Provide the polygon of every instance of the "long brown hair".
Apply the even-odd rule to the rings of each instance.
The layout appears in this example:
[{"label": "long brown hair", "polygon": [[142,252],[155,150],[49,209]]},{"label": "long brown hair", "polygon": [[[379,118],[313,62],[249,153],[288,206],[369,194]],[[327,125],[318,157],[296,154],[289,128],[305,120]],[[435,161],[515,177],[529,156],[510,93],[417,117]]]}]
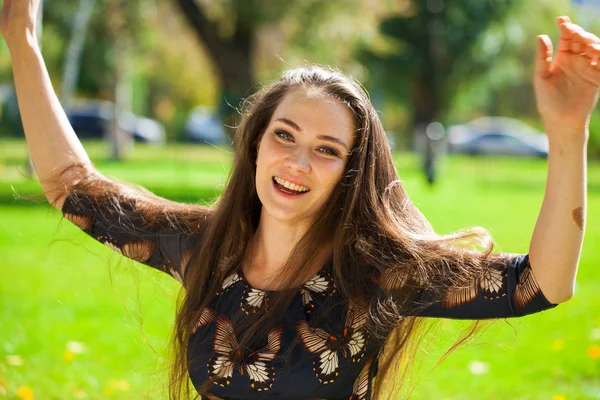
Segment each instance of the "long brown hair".
[{"label": "long brown hair", "polygon": [[[365,91],[356,81],[333,69],[311,66],[289,70],[277,81],[245,100],[241,110],[241,121],[235,136],[235,156],[228,183],[218,201],[209,208],[197,206],[178,206],[148,197],[144,204],[149,215],[165,215],[164,206],[171,210],[166,218],[179,225],[202,230],[201,237],[184,272],[183,285],[173,333],[173,358],[169,389],[171,399],[192,397],[188,374],[187,346],[195,325],[204,309],[220,288],[224,279],[239,268],[258,226],[262,206],[255,187],[257,146],[274,112],[286,94],[299,86],[342,101],[353,113],[355,126],[355,143],[341,179],[309,229],[294,248],[281,272],[280,287],[269,300],[269,309],[250,325],[244,327],[239,343],[241,348],[265,326],[264,322],[279,315],[291,299],[291,288],[297,287],[310,278],[308,268],[316,262],[324,243],[331,243],[334,278],[339,291],[347,299],[369,307],[368,329],[371,335],[386,343],[384,356],[379,361],[378,376],[373,388],[374,399],[381,395],[383,385],[387,393],[399,393],[405,376],[409,371],[415,348],[424,334],[422,319],[412,316],[428,305],[414,301],[414,291],[405,288],[427,287],[430,302],[440,301],[444,292],[448,287],[462,284],[491,260],[493,243],[488,232],[478,228],[443,236],[436,234],[429,223],[408,197],[397,174],[383,126]],[[211,383],[207,382],[200,391],[208,388]]]},{"label": "long brown hair", "polygon": [[[419,313],[417,308],[427,306],[381,295],[398,289],[364,282],[379,282],[383,273],[398,273],[412,277],[414,282],[425,282],[439,300],[445,288],[465,282],[465,277],[483,266],[492,251],[492,242],[488,233],[482,230],[465,231],[446,236],[436,235],[429,223],[408,197],[397,174],[383,126],[365,91],[357,82],[339,72],[325,68],[311,66],[286,71],[282,78],[246,100],[241,111],[242,119],[235,136],[235,157],[229,181],[213,212],[198,250],[185,275],[185,295],[177,316],[175,330],[175,362],[173,366],[171,398],[177,398],[187,377],[186,347],[194,325],[208,302],[221,287],[223,279],[240,267],[240,263],[257,228],[262,207],[255,188],[255,164],[257,156],[257,146],[277,107],[287,93],[300,86],[340,100],[352,111],[356,130],[355,144],[342,177],[310,228],[292,251],[278,281],[281,289],[298,287],[309,278],[307,268],[315,262],[323,243],[332,243],[334,278],[342,294],[356,303],[368,304],[370,308],[369,331],[383,340],[390,336],[384,359],[380,362],[377,383],[373,391],[376,397],[390,373],[398,374],[400,360],[407,357],[408,339],[415,334],[420,320],[401,316]],[[241,347],[258,331],[265,321],[283,310],[290,299],[289,291],[281,290],[269,299],[269,310],[244,332],[240,340]],[[412,304],[413,310],[402,310],[400,304]],[[385,391],[399,390],[399,386]]]}]

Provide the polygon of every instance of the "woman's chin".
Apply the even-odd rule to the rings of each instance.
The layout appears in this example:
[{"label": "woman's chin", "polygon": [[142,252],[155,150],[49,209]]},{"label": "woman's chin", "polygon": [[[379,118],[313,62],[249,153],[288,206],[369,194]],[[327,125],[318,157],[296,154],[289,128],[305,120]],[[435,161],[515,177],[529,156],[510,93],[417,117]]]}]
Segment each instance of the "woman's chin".
[{"label": "woman's chin", "polygon": [[315,217],[312,217],[308,214],[296,208],[277,206],[265,206],[263,202],[263,206],[261,214],[261,221],[266,217],[284,224],[290,225],[305,224],[309,223]]}]

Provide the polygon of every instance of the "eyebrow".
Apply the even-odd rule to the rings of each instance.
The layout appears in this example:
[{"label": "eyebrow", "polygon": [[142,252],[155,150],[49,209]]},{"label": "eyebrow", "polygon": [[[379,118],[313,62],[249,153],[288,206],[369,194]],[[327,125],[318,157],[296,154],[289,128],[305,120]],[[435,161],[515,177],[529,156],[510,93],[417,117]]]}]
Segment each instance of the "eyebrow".
[{"label": "eyebrow", "polygon": [[[321,135],[317,137],[319,138],[318,139],[324,140],[336,143],[344,147],[348,153],[350,151],[347,145],[340,139],[336,137],[328,135]],[[282,118],[277,118],[276,121],[278,121],[282,122],[287,125],[296,130],[299,132],[303,132],[301,127],[293,121],[287,118],[281,117]]]}]

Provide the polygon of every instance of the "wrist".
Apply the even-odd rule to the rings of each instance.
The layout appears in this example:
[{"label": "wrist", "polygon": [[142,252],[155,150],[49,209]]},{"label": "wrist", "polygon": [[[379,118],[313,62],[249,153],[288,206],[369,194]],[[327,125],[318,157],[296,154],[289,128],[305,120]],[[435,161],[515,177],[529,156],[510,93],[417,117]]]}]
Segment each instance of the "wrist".
[{"label": "wrist", "polygon": [[38,41],[35,33],[28,30],[18,34],[11,34],[5,37],[5,39],[11,58],[18,57],[22,52],[28,53],[35,52],[39,52],[40,49]]},{"label": "wrist", "polygon": [[578,149],[586,147],[589,139],[589,130],[587,124],[579,127],[566,127],[553,124],[551,125],[545,124],[545,129],[548,139],[550,148]]},{"label": "wrist", "polygon": [[579,157],[587,155],[587,139],[583,140],[565,140],[561,138],[549,139],[549,154],[551,155],[563,157]]}]

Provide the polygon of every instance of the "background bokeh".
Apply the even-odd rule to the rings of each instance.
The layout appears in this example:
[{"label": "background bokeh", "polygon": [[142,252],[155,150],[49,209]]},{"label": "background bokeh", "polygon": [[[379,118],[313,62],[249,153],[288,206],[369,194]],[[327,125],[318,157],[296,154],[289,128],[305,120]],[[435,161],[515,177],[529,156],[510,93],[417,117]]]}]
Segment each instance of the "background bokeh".
[{"label": "background bokeh", "polygon": [[[433,122],[446,129],[483,116],[513,117],[542,132],[531,83],[537,35],[545,32],[557,43],[556,16],[567,14],[593,32],[600,33],[599,11],[560,0],[422,0],[267,1],[263,0],[45,0],[41,33],[42,50],[56,91],[73,119],[101,110],[102,130],[78,132],[97,167],[106,175],[139,184],[164,197],[185,202],[210,202],[223,190],[233,151],[227,144],[234,132],[239,101],[289,68],[310,63],[333,66],[357,78],[367,88],[385,126],[407,192],[440,234],[468,226],[483,226],[491,230],[501,250],[526,253],[545,190],[546,159],[534,157],[506,157],[435,153],[435,184],[426,178],[421,139]],[[168,348],[179,284],[163,274],[121,258],[76,230],[48,206],[28,165],[28,154],[16,106],[9,53],[2,41],[0,59],[0,399],[164,399],[168,365]],[[479,339],[456,351],[431,373],[427,373],[467,324],[443,320],[429,338],[416,361],[414,399],[600,399],[600,273],[597,266],[600,261],[600,117],[595,114],[590,124],[588,223],[575,298],[553,310],[520,319],[496,321]],[[198,131],[217,136],[212,147],[196,143]]]}]

